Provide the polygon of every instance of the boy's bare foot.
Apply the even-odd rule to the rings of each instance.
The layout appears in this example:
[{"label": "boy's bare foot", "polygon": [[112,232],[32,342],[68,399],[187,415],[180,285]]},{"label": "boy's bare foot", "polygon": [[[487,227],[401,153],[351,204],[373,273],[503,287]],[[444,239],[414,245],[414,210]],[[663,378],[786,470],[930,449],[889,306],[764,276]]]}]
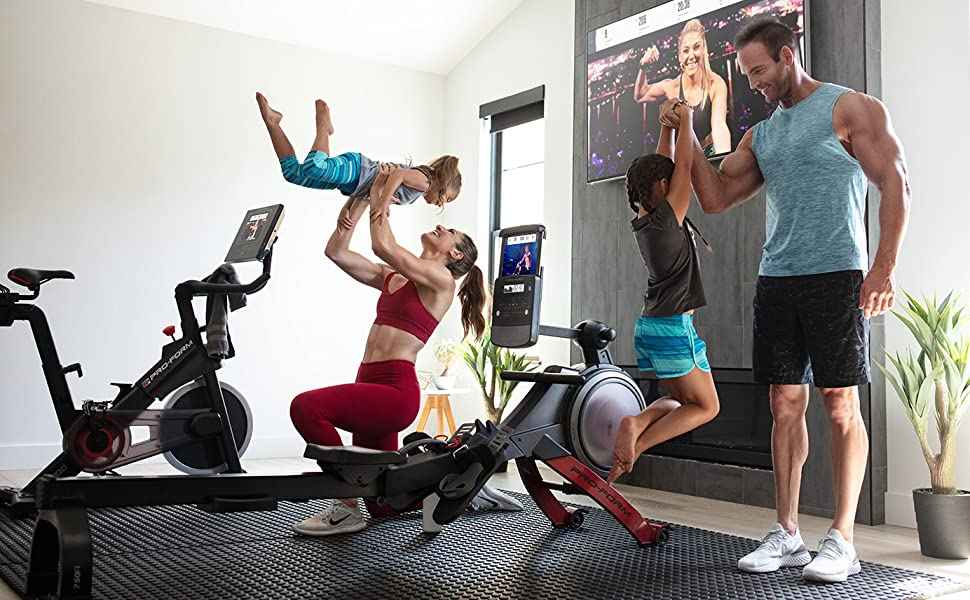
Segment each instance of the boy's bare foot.
[{"label": "boy's bare foot", "polygon": [[326,102],[320,99],[315,100],[316,114],[316,126],[318,131],[323,130],[331,136],[334,132],[329,107]]},{"label": "boy's bare foot", "polygon": [[267,126],[275,126],[279,124],[282,118],[282,114],[269,106],[268,101],[264,95],[258,92],[256,93],[256,99],[263,119]]},{"label": "boy's bare foot", "polygon": [[611,484],[622,475],[631,471],[636,460],[636,443],[643,430],[637,416],[627,416],[622,418],[618,428],[614,451],[614,465],[606,480]]}]

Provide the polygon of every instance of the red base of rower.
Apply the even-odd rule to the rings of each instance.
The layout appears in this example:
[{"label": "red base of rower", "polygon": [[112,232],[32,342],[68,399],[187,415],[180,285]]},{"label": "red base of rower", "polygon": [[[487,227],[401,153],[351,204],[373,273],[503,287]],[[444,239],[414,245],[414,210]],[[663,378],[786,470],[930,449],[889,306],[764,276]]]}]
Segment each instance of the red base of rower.
[{"label": "red base of rower", "polygon": [[[571,455],[543,461],[561,476],[595,501],[625,527],[641,546],[664,543],[669,535],[667,526],[653,523],[644,518],[615,488],[604,480],[594,471]],[[563,505],[551,492],[550,485],[544,481],[538,470],[535,459],[529,458],[517,458],[516,462],[519,473],[527,490],[542,511],[556,528],[577,527],[583,522],[583,510],[570,509]]]}]

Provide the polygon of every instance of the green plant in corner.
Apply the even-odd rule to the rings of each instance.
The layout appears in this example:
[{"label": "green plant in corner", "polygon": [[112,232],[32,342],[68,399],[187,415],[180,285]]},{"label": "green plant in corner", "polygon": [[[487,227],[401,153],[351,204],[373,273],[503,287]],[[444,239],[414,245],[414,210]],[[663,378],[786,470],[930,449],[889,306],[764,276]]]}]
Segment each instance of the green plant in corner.
[{"label": "green plant in corner", "polygon": [[463,355],[464,360],[474,375],[482,393],[488,419],[495,423],[500,422],[504,411],[518,382],[501,380],[500,375],[506,371],[534,371],[539,361],[531,357],[515,353],[505,348],[500,348],[491,343],[490,330],[477,341],[469,341],[465,343]]},{"label": "green plant in corner", "polygon": [[[961,330],[967,319],[964,308],[953,291],[940,302],[935,297],[918,300],[906,292],[906,301],[901,310],[892,312],[909,330],[919,346],[919,353],[914,355],[912,349],[907,349],[905,354],[885,355],[891,368],[877,363],[898,395],[915,430],[924,458],[929,469],[933,493],[950,495],[959,493],[955,483],[954,469],[956,457],[957,433],[970,402],[970,340],[962,334]],[[936,430],[940,449],[937,454],[931,446],[927,434],[928,425],[927,421],[931,405],[935,414]]]}]

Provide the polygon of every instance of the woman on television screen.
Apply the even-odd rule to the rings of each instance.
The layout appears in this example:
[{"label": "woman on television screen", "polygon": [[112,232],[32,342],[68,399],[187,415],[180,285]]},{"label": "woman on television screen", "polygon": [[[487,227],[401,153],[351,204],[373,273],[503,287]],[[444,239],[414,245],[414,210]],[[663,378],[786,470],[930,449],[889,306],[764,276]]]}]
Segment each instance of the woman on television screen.
[{"label": "woman on television screen", "polygon": [[677,60],[681,70],[680,76],[653,82],[647,81],[644,67],[659,60],[660,53],[656,45],[649,47],[641,58],[639,71],[634,89],[634,98],[638,103],[662,102],[669,98],[681,99],[687,102],[694,114],[694,131],[707,156],[725,153],[731,151],[731,135],[727,123],[727,86],[723,78],[711,69],[705,28],[700,20],[694,19],[687,22],[679,35],[677,46],[678,55]]},{"label": "woman on television screen", "polygon": [[516,275],[521,275],[522,273],[531,274],[532,272],[532,257],[529,246],[525,244],[523,251],[523,255],[516,265],[514,273]]}]

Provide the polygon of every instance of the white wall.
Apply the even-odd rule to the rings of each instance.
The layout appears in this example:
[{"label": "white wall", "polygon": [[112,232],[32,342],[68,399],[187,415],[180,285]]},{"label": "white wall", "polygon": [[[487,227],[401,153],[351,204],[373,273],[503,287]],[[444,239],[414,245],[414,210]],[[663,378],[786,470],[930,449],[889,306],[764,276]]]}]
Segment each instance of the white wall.
[{"label": "white wall", "polygon": [[[966,110],[970,89],[970,3],[965,0],[936,0],[920,3],[918,12],[910,0],[884,0],[882,6],[882,93],[906,152],[913,193],[913,202],[909,232],[898,264],[897,287],[919,294],[944,293],[951,289],[960,290],[970,302],[970,273],[966,267],[969,248],[966,233],[970,210],[965,179],[966,163],[970,154],[970,115]],[[929,475],[911,427],[893,391],[888,392],[888,451],[889,477],[886,510],[887,522],[915,527],[911,489],[929,486]],[[970,426],[965,424],[959,436],[957,484],[970,489]],[[912,344],[910,335],[891,317],[887,329],[887,351],[894,352]],[[929,433],[932,439],[936,432],[931,418]]]},{"label": "white wall", "polygon": [[[574,2],[570,0],[527,0],[472,51],[446,78],[445,147],[462,158],[465,164],[462,200],[454,205],[455,220],[475,228],[483,257],[487,251],[489,191],[489,144],[478,116],[479,105],[545,84],[545,141],[544,222],[549,232],[542,252],[545,271],[542,313],[542,323],[570,325],[573,82],[574,32]],[[569,343],[559,340],[545,340],[528,353],[538,353],[545,363],[569,364]],[[452,402],[459,422],[484,416],[480,397],[473,393]],[[472,388],[472,376],[463,368],[462,379]]]},{"label": "white wall", "polygon": [[[376,292],[352,283],[323,257],[323,244],[332,229],[342,197],[337,193],[306,190],[284,183],[252,96],[261,89],[284,114],[283,124],[301,156],[313,139],[313,98],[322,97],[331,102],[335,122],[334,151],[359,150],[384,160],[425,160],[443,151],[444,78],[74,0],[8,0],[0,5],[0,139],[0,271],[17,266],[71,269],[79,279],[45,285],[42,297],[64,364],[81,361],[85,378],[68,377],[76,401],[114,397],[108,381],[131,381],[157,360],[165,324],[178,323],[172,292],[177,281],[204,276],[219,264],[247,208],[282,202],[288,207],[270,285],[232,318],[231,328],[239,354],[221,373],[250,399],[257,425],[250,456],[296,456],[302,446],[288,419],[288,402],[299,391],[353,380],[373,313]],[[29,330],[24,326],[0,331],[0,469],[40,466],[58,451],[59,434]],[[418,234],[440,218],[422,203],[396,212],[395,231],[402,243],[417,249]],[[243,277],[254,277],[256,267],[244,264]],[[358,241],[369,251],[366,230]]]}]

